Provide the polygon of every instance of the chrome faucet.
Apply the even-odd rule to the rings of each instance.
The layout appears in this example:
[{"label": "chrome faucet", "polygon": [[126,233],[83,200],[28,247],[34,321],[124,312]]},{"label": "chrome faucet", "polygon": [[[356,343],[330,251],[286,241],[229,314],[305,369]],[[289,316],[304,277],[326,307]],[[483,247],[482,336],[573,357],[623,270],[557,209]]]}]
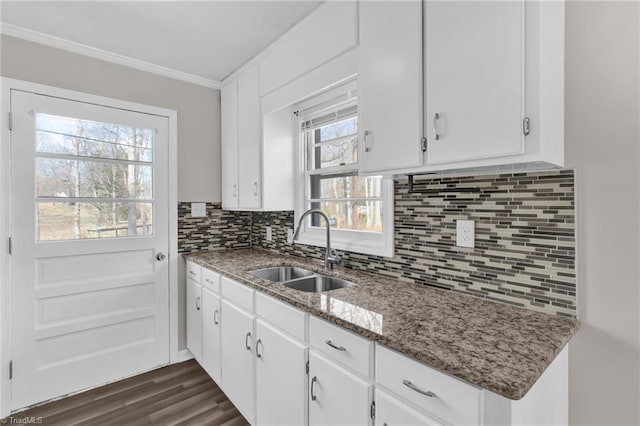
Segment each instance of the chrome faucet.
[{"label": "chrome faucet", "polygon": [[317,214],[323,217],[326,223],[326,248],[324,264],[325,269],[333,269],[334,265],[341,264],[342,260],[335,250],[331,248],[330,237],[330,223],[328,215],[319,209],[309,209],[302,214],[299,220],[298,225],[293,237],[293,242],[297,239],[302,223],[305,217],[312,214]]}]

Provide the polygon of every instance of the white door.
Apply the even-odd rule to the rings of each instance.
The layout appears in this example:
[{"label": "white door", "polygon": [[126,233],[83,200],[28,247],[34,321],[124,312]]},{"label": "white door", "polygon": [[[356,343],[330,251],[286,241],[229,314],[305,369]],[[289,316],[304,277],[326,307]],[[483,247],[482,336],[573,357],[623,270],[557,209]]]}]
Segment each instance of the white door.
[{"label": "white door", "polygon": [[220,304],[221,299],[212,291],[203,286],[202,293],[202,366],[216,383],[221,384],[221,319]]},{"label": "white door", "polygon": [[12,409],[18,408],[134,374],[169,363],[168,292],[168,262],[164,257],[168,250],[168,118],[12,90],[10,99],[13,118],[12,145],[12,199],[11,216],[13,245],[12,260],[12,358],[13,362]]},{"label": "white door", "polygon": [[337,425],[367,425],[371,423],[370,410],[372,385],[364,380],[320,356],[313,349],[309,353],[309,363],[310,367],[309,378],[309,426]]},{"label": "white door", "polygon": [[222,299],[222,364],[223,368],[222,387],[229,398],[243,415],[252,423],[254,418],[255,383],[254,378],[254,322],[255,316]]},{"label": "white door", "polygon": [[222,195],[222,208],[238,209],[238,117],[238,80],[233,80],[222,87],[221,92],[221,170]]},{"label": "white door", "polygon": [[359,21],[360,43],[358,50],[358,107],[359,131],[361,162],[361,170],[366,173],[394,169],[422,166],[423,156],[421,139],[423,134],[422,109],[423,100],[422,91],[423,74],[422,55],[422,2],[417,0],[399,2],[389,1],[359,1]]},{"label": "white door", "polygon": [[375,421],[376,425],[383,426],[440,426],[442,423],[433,419],[401,402],[382,391],[376,389],[376,394],[375,398],[376,404]]},{"label": "white door", "polygon": [[427,161],[431,165],[519,154],[524,150],[524,136],[522,130],[522,122],[524,114],[524,0],[508,1],[425,1],[425,75],[426,123],[428,144]]},{"label": "white door", "polygon": [[259,68],[255,66],[241,74],[238,79],[238,148],[239,164],[238,168],[239,208],[259,208],[261,204],[261,191],[262,125],[262,118],[259,91]]},{"label": "white door", "polygon": [[307,393],[307,376],[305,371],[306,357],[306,346],[278,331],[258,318],[256,325],[256,353],[257,423],[261,426],[277,426],[281,425],[302,426],[307,423],[306,409]]},{"label": "white door", "polygon": [[186,344],[187,348],[194,356],[199,363],[202,358],[202,285],[188,277],[186,288],[186,319],[187,329]]}]

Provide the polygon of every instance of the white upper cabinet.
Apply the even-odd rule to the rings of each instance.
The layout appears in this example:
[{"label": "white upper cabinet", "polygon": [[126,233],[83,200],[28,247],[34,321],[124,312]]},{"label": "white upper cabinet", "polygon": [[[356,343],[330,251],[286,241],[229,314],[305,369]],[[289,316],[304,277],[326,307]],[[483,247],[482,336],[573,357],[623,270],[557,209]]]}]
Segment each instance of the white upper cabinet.
[{"label": "white upper cabinet", "polygon": [[431,165],[522,154],[524,145],[523,120],[525,116],[524,105],[524,39],[525,13],[523,1],[476,2],[440,1],[429,2],[425,2],[425,35],[426,47],[425,76],[426,86],[425,97],[426,105],[425,112],[428,144],[427,163]]},{"label": "white upper cabinet", "polygon": [[221,167],[222,189],[222,207],[226,209],[234,209],[239,207],[238,198],[238,81],[235,79],[225,83],[221,90]]},{"label": "white upper cabinet", "polygon": [[423,79],[422,56],[422,2],[418,0],[400,2],[386,1],[360,1],[359,8],[358,87],[359,109],[359,152],[361,156],[361,172],[369,173],[396,168],[416,167],[422,165],[422,136],[423,132],[422,109],[422,84]]},{"label": "white upper cabinet", "polygon": [[239,166],[238,165],[239,203],[239,208],[259,208],[261,204],[261,168],[262,136],[262,117],[260,105],[259,86],[259,67],[252,67],[240,75],[238,79],[238,109],[239,113],[238,144]]},{"label": "white upper cabinet", "polygon": [[264,95],[288,83],[357,45],[357,1],[327,1],[295,27],[276,42],[261,61],[261,95]]}]

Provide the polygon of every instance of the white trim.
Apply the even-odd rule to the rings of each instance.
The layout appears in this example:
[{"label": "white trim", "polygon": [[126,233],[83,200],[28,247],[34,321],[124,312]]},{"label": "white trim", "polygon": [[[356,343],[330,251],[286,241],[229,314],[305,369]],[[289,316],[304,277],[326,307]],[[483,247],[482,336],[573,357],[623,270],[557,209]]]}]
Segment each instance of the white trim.
[{"label": "white trim", "polygon": [[171,361],[172,364],[184,362],[189,360],[194,359],[194,357],[192,353],[187,349],[183,349],[178,352],[177,351],[177,356],[175,361]]},{"label": "white trim", "polygon": [[10,110],[10,90],[16,90],[79,101],[109,107],[134,111],[168,118],[169,168],[168,172],[169,234],[169,335],[169,348],[170,363],[180,362],[186,355],[180,352],[178,346],[178,268],[179,256],[177,246],[177,111],[125,101],[34,83],[2,77],[0,83],[2,124],[0,146],[0,204],[0,413],[0,419],[10,415],[11,399],[9,373],[9,361],[11,357],[11,315],[9,271],[10,259],[6,238],[11,229],[8,216],[10,201],[10,161],[9,142],[11,134],[8,129],[8,114]]},{"label": "white trim", "polygon": [[214,89],[220,89],[222,85],[221,82],[148,62],[86,45],[58,37],[39,32],[3,22],[0,26],[0,33],[47,46],[82,55],[112,63],[174,79]]}]

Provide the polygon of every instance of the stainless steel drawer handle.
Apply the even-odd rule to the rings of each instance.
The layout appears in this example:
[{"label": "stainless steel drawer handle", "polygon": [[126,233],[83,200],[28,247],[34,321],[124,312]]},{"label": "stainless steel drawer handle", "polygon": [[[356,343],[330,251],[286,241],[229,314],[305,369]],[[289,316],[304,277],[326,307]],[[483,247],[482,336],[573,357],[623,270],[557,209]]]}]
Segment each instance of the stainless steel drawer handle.
[{"label": "stainless steel drawer handle", "polygon": [[190,274],[195,276],[197,274],[192,270],[189,271]]},{"label": "stainless steel drawer handle", "polygon": [[426,391],[421,389],[416,386],[410,381],[404,378],[403,383],[403,384],[414,391],[426,396],[432,398],[436,397],[436,394],[430,391]]},{"label": "stainless steel drawer handle", "polygon": [[364,150],[365,152],[369,152],[371,151],[370,140],[370,132],[369,130],[365,130],[364,133]]},{"label": "stainless steel drawer handle", "polygon": [[219,323],[218,317],[219,313],[219,311],[217,310],[214,311],[213,320],[215,325],[218,325]]},{"label": "stainless steel drawer handle", "polygon": [[258,195],[258,183],[256,182],[254,182],[254,192],[253,190],[254,196],[256,196]]},{"label": "stainless steel drawer handle", "polygon": [[200,304],[200,299],[202,298],[198,297],[196,299],[196,303],[195,303],[197,311],[201,309]]},{"label": "stainless steel drawer handle", "polygon": [[251,338],[251,332],[247,332],[247,333],[245,337],[245,346],[248,351],[251,351],[251,346],[248,342],[249,338]]},{"label": "stainless steel drawer handle", "polygon": [[211,279],[207,278],[206,277],[205,281],[211,284],[213,284],[213,281]]},{"label": "stainless steel drawer handle", "polygon": [[314,386],[317,381],[317,377],[315,376],[314,376],[311,381],[310,393],[312,402],[313,401],[316,401],[317,398],[315,394],[314,393]]},{"label": "stainless steel drawer handle", "polygon": [[256,354],[257,358],[262,358],[262,353],[260,353],[259,349],[261,345],[263,346],[261,339],[258,339],[256,343]]},{"label": "stainless steel drawer handle", "polygon": [[325,343],[331,347],[339,351],[343,351],[342,352],[346,351],[346,348],[342,346],[338,346],[335,344],[330,340],[326,340]]},{"label": "stainless steel drawer handle", "polygon": [[237,185],[234,184],[233,187],[233,197],[236,197],[237,193]]}]

